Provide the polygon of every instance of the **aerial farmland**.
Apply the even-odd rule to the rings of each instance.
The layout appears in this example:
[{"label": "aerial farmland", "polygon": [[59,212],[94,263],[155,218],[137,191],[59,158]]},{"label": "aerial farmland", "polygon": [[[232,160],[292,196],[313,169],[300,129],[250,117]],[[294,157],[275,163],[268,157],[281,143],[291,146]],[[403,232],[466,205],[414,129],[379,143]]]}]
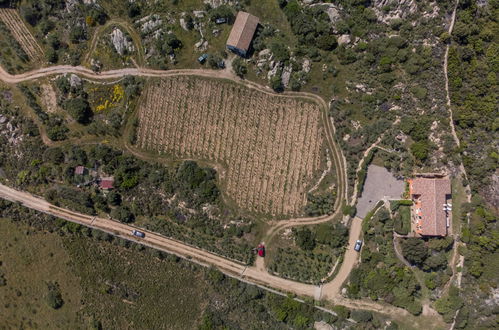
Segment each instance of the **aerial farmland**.
[{"label": "aerial farmland", "polygon": [[146,89],[139,111],[138,148],[180,158],[196,158],[223,165],[224,170],[219,173],[229,195],[240,208],[273,216],[299,214],[307,202],[307,187],[312,186],[314,175],[319,172],[326,161],[320,159],[324,151],[323,130],[320,122],[321,112],[319,105],[309,99],[270,94],[227,81],[188,77],[174,77],[155,81]]}]

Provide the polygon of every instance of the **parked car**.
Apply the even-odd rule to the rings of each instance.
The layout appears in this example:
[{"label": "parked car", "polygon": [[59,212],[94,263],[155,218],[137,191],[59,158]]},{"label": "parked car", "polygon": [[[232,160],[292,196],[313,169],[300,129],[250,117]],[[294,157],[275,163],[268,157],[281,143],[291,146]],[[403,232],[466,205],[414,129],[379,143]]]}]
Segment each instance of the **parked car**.
[{"label": "parked car", "polygon": [[145,237],[145,233],[137,230],[133,230],[132,233],[133,235],[138,237],[143,238]]},{"label": "parked car", "polygon": [[358,252],[360,251],[363,243],[361,240],[357,240],[354,247],[354,250]]},{"label": "parked car", "polygon": [[257,249],[258,253],[259,256],[261,257],[265,257],[265,248],[263,244],[260,244]]},{"label": "parked car", "polygon": [[198,56],[198,62],[202,64],[207,60],[208,56],[208,54],[204,53],[206,54],[202,54],[199,58]]},{"label": "parked car", "polygon": [[227,19],[225,18],[217,18],[215,21],[216,24],[222,24],[227,23]]}]

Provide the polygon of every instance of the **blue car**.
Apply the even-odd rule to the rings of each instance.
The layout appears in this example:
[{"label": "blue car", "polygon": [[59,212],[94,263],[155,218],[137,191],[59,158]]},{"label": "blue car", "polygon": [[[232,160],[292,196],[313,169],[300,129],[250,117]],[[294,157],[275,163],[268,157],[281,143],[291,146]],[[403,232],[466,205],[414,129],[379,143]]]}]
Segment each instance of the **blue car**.
[{"label": "blue car", "polygon": [[208,56],[208,54],[203,54],[198,58],[198,62],[202,64],[207,60]]},{"label": "blue car", "polygon": [[137,230],[133,230],[132,233],[133,235],[138,237],[143,238],[145,237],[145,233]]},{"label": "blue car", "polygon": [[355,244],[354,249],[355,251],[360,252],[362,245],[363,244],[361,240],[357,240]]}]

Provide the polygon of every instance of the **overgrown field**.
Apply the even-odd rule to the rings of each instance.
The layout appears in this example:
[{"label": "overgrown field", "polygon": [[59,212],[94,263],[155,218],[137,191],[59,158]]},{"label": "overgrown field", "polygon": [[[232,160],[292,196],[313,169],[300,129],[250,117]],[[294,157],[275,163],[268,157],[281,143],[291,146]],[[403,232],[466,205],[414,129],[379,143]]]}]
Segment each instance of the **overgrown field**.
[{"label": "overgrown field", "polygon": [[[0,315],[0,328],[79,329],[222,329],[303,329],[312,327],[315,320],[323,321],[341,328],[348,324],[349,309],[337,309],[340,315],[336,317],[290,299],[266,292],[258,288],[226,277],[218,271],[204,268],[178,258],[122,240],[113,238],[106,234],[47,216],[0,200],[0,211],[13,219],[0,219],[0,231],[6,235],[1,242],[0,287],[0,301],[2,308]],[[375,326],[385,321],[369,314]],[[355,317],[357,312],[352,312],[351,317]]]},{"label": "overgrown field", "polygon": [[227,171],[220,174],[226,185],[226,192],[238,206],[246,210],[270,215],[301,214],[307,201],[307,187],[313,185],[313,178],[319,173],[322,166],[323,130],[320,122],[321,110],[317,104],[305,99],[272,95],[225,81],[185,77],[176,77],[153,82],[145,91],[139,110],[139,124],[137,134],[137,146],[143,149],[166,154],[174,157],[203,159],[222,164]]}]

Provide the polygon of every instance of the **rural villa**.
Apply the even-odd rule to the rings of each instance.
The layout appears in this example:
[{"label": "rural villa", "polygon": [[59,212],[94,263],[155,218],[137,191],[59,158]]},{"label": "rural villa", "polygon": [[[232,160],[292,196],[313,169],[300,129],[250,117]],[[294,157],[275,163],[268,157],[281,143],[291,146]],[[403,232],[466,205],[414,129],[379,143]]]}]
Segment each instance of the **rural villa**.
[{"label": "rural villa", "polygon": [[227,48],[237,54],[243,57],[247,55],[248,50],[250,49],[250,45],[256,30],[260,19],[248,13],[240,11],[237,15],[235,22],[233,25],[231,32],[227,41]]},{"label": "rural villa", "polygon": [[438,236],[442,237],[447,236],[450,225],[451,209],[451,187],[450,180],[446,178],[427,178],[419,177],[409,181],[409,192],[414,204],[412,210],[412,227],[414,232],[421,236]]}]

